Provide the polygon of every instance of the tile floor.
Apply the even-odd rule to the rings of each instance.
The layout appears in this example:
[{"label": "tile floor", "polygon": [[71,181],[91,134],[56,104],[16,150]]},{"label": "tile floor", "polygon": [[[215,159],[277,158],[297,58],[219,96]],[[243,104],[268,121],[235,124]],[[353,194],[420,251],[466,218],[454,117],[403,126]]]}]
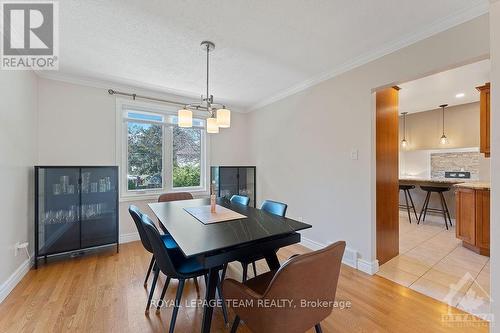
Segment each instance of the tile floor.
[{"label": "tile floor", "polygon": [[461,242],[455,236],[455,228],[445,229],[442,217],[430,216],[423,224],[417,225],[414,219],[410,225],[406,212],[400,211],[400,254],[380,267],[378,275],[410,288],[421,293],[468,312],[485,318],[490,312],[490,268],[489,257],[482,256],[462,247]]}]

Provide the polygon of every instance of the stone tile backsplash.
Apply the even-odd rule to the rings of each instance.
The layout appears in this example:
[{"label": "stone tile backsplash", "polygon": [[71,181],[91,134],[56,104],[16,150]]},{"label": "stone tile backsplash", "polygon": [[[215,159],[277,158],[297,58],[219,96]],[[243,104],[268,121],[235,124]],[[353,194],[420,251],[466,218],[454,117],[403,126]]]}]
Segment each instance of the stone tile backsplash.
[{"label": "stone tile backsplash", "polygon": [[471,179],[479,180],[480,158],[480,152],[455,152],[451,153],[431,153],[431,178],[445,178],[445,171],[466,171],[471,173]]}]

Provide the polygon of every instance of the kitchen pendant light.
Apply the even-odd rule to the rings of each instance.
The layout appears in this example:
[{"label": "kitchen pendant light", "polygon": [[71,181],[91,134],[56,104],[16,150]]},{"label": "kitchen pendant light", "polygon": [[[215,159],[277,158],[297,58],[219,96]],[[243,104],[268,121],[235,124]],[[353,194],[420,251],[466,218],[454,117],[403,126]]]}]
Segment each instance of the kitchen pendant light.
[{"label": "kitchen pendant light", "polygon": [[404,149],[408,147],[408,141],[406,139],[406,115],[409,113],[407,112],[402,112],[403,118],[403,136],[403,140],[401,142],[401,147]]},{"label": "kitchen pendant light", "polygon": [[210,52],[215,49],[215,43],[208,41],[204,41],[200,43],[202,48],[206,53],[206,96],[201,95],[201,99],[199,103],[193,103],[185,105],[184,108],[178,111],[178,123],[179,127],[192,127],[192,112],[189,110],[202,110],[208,112],[207,125],[207,133],[219,133],[219,128],[230,128],[230,115],[231,111],[227,109],[225,105],[214,103],[214,99],[213,95],[210,95],[209,88],[209,60]]},{"label": "kitchen pendant light", "polygon": [[446,135],[445,134],[445,108],[449,105],[447,104],[443,104],[438,107],[442,108],[442,135],[440,139],[440,144],[444,145],[448,144],[448,139]]}]

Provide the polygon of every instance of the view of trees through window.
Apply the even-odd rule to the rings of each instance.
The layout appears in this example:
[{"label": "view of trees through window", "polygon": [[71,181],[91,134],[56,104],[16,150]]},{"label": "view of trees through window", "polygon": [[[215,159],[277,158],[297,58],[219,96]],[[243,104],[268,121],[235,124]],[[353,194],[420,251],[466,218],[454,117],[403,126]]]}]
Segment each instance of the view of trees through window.
[{"label": "view of trees through window", "polygon": [[[127,174],[128,190],[136,190],[159,189],[163,188],[163,154],[167,152],[163,144],[164,140],[163,137],[162,124],[147,123],[127,121],[128,157],[128,165]],[[172,170],[166,170],[166,172],[171,172],[172,188],[193,187],[201,186],[202,150],[202,133],[200,128],[181,128],[177,126],[173,126],[171,147],[172,155]]]},{"label": "view of trees through window", "polygon": [[201,130],[198,128],[181,128],[177,126],[173,126],[173,187],[192,187],[201,185]]},{"label": "view of trees through window", "polygon": [[127,181],[129,190],[152,189],[162,188],[163,152],[163,140],[162,125],[128,122],[128,168]]}]

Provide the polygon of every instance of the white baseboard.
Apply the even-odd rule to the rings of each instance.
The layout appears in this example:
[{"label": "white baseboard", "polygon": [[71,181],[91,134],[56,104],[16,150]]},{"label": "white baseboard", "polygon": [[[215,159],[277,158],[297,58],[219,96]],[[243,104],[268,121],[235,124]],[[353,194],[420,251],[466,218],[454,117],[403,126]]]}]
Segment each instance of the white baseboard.
[{"label": "white baseboard", "polygon": [[371,261],[367,261],[362,259],[358,259],[357,262],[357,269],[370,275],[374,275],[379,269],[379,265],[378,260]]},{"label": "white baseboard", "polygon": [[[351,248],[346,247],[343,258],[342,259],[342,263],[353,268],[361,271],[371,275],[375,274],[378,270],[378,260],[373,261],[371,262],[358,258],[359,255],[357,251]],[[303,237],[302,236],[300,244],[314,251],[318,250],[325,247],[326,245],[310,239]]]},{"label": "white baseboard", "polygon": [[300,244],[314,251],[318,250],[326,246],[326,245],[323,244],[312,240],[304,237],[301,237],[301,241]]},{"label": "white baseboard", "polygon": [[121,244],[136,241],[140,240],[140,238],[138,232],[134,232],[132,233],[120,234],[119,237],[119,243]]},{"label": "white baseboard", "polygon": [[0,287],[0,303],[4,301],[10,293],[22,279],[30,270],[32,264],[32,260],[26,259],[13,273]]}]

